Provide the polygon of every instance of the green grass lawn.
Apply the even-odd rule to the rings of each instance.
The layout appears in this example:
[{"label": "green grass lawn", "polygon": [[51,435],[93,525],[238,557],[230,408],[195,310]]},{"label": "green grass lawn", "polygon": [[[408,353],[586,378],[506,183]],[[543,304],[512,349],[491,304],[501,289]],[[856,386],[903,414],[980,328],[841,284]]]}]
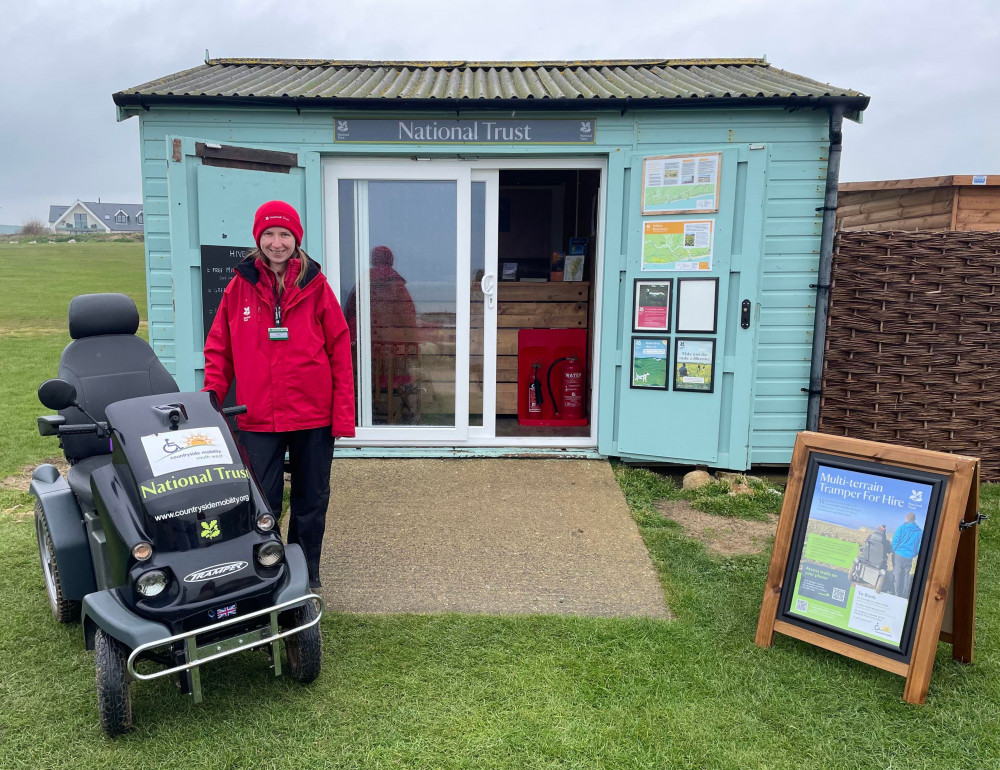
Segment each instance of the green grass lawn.
[{"label": "green grass lawn", "polygon": [[[655,510],[657,499],[682,497],[718,515],[761,520],[777,510],[781,497],[765,492],[736,501],[717,485],[697,493],[679,493],[670,480],[649,471],[616,466],[616,473],[657,569],[676,621],[545,617],[325,615],[323,622],[325,659],[322,677],[308,687],[271,676],[264,653],[245,653],[204,669],[205,703],[195,706],[168,681],[138,683],[132,688],[137,731],[115,742],[104,737],[97,723],[92,655],[84,650],[79,626],[59,626],[50,616],[39,569],[28,495],[8,490],[0,508],[0,618],[0,768],[606,768],[996,768],[1000,759],[1000,651],[997,617],[1000,544],[993,521],[1000,520],[1000,487],[984,485],[983,511],[995,516],[981,531],[976,665],[951,662],[949,648],[941,644],[926,705],[917,708],[902,701],[904,679],[778,635],[773,648],[762,650],[752,644],[769,555],[715,557]],[[4,383],[4,473],[55,452],[55,442],[33,437],[37,379],[53,373],[64,337],[22,332],[6,319],[0,339]],[[0,308],[8,320],[21,313],[34,329],[56,327],[71,293],[138,285],[142,297],[141,249],[134,264],[125,259],[101,270],[101,257],[86,261],[87,279],[68,277],[51,313]],[[10,298],[28,295],[39,273],[0,246]],[[62,252],[76,266],[90,243]]]},{"label": "green grass lawn", "polygon": [[6,334],[15,331],[50,329],[59,331],[66,337],[67,308],[71,297],[83,293],[113,291],[128,294],[137,304],[142,319],[146,317],[146,295],[143,244],[139,242],[36,243],[31,245],[23,240],[16,245],[5,242],[0,243],[0,266],[6,279],[0,282],[0,333]]}]

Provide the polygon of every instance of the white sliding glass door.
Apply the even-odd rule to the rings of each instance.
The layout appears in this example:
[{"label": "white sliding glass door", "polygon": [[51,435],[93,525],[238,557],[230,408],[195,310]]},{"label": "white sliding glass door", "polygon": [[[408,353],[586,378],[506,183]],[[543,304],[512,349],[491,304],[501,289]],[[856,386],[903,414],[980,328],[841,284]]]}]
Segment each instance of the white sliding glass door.
[{"label": "white sliding glass door", "polygon": [[338,258],[329,271],[345,311],[351,331],[356,381],[358,441],[373,444],[462,444],[471,436],[492,435],[495,344],[496,175],[476,171],[474,180],[467,163],[405,160],[330,161],[324,166],[327,254]]}]

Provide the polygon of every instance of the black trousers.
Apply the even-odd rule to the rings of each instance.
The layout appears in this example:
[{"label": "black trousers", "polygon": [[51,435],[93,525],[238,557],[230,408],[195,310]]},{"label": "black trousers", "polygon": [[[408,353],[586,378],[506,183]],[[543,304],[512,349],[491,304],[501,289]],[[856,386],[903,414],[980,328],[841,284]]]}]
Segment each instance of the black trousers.
[{"label": "black trousers", "polygon": [[330,476],[334,445],[330,426],[319,428],[279,433],[240,431],[240,442],[246,450],[251,466],[266,499],[276,518],[281,515],[284,478],[284,461],[286,450],[289,457],[291,481],[290,514],[287,532],[287,542],[300,545],[305,555],[311,579],[318,579],[321,550],[330,495]]}]

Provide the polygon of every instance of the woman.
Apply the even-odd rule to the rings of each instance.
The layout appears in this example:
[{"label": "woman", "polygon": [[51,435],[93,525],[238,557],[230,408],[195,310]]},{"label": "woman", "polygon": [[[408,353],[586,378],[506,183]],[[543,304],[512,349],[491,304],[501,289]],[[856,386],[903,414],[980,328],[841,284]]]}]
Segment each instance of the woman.
[{"label": "woman", "polygon": [[252,231],[257,248],[235,267],[235,276],[226,288],[205,345],[205,388],[223,401],[235,376],[237,383],[236,401],[247,406],[247,414],[239,416],[240,440],[272,511],[280,516],[284,476],[284,458],[287,450],[291,474],[291,508],[286,541],[299,544],[306,555],[311,588],[321,587],[319,565],[330,490],[329,484],[334,438],[354,436],[355,411],[350,336],[343,312],[319,266],[300,249],[304,229],[294,208],[283,201],[269,201],[257,210]]}]

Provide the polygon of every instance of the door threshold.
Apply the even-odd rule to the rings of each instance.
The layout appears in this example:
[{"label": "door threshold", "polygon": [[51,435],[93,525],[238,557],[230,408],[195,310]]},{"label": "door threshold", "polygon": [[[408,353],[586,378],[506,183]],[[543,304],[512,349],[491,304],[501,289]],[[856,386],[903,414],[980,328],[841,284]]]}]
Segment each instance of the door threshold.
[{"label": "door threshold", "polygon": [[533,448],[509,447],[351,447],[335,449],[334,459],[419,458],[494,458],[553,459],[607,459],[594,448]]}]

